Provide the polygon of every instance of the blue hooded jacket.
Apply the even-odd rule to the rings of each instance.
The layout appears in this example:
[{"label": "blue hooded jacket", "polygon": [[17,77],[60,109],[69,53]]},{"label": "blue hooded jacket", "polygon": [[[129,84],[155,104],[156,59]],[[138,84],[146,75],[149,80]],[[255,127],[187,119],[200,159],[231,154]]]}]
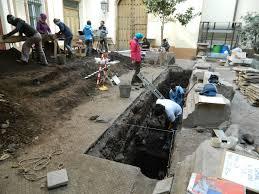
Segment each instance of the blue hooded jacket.
[{"label": "blue hooded jacket", "polygon": [[92,40],[93,38],[93,31],[91,26],[89,25],[85,25],[84,30],[83,28],[83,32],[85,36],[85,40]]}]

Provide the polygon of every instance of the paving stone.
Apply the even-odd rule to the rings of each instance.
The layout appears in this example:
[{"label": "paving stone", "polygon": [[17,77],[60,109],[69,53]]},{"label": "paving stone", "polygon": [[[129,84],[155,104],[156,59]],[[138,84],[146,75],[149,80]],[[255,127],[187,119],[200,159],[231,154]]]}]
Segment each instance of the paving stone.
[{"label": "paving stone", "polygon": [[67,185],[68,181],[68,178],[66,169],[62,169],[60,170],[49,172],[47,174],[47,185],[48,189],[53,189],[58,187]]},{"label": "paving stone", "polygon": [[165,179],[164,180],[158,181],[153,192],[153,194],[169,194],[171,190],[173,179],[173,177]]}]

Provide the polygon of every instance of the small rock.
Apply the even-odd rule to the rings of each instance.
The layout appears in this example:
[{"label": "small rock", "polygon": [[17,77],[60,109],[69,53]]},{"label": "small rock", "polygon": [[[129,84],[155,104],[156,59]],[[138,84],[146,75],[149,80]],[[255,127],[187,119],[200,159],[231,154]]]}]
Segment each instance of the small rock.
[{"label": "small rock", "polygon": [[96,120],[99,116],[100,115],[95,115],[93,116],[92,116],[88,119],[91,120]]},{"label": "small rock", "polygon": [[3,179],[8,179],[10,177],[7,175],[3,177],[5,178]]},{"label": "small rock", "polygon": [[111,119],[110,118],[98,117],[95,121],[95,122],[100,123],[109,123],[109,122]]},{"label": "small rock", "polygon": [[1,131],[1,135],[2,134],[6,133],[6,129],[2,129]]},{"label": "small rock", "polygon": [[247,144],[252,145],[254,144],[254,138],[249,134],[244,134],[241,136],[241,140],[242,138]]},{"label": "small rock", "polygon": [[121,153],[117,155],[115,159],[117,161],[121,161],[125,158],[123,154],[122,155]]},{"label": "small rock", "polygon": [[202,133],[206,130],[203,128],[198,126],[198,127],[195,128],[195,129],[198,133]]},{"label": "small rock", "polygon": [[35,141],[39,140],[39,137],[37,135],[34,139]]},{"label": "small rock", "polygon": [[11,144],[9,144],[7,148],[7,151],[8,153],[12,153],[16,151],[17,145],[13,143]]},{"label": "small rock", "polygon": [[10,124],[9,120],[6,120],[6,122],[2,124],[1,123],[1,128],[4,129],[8,128]]}]

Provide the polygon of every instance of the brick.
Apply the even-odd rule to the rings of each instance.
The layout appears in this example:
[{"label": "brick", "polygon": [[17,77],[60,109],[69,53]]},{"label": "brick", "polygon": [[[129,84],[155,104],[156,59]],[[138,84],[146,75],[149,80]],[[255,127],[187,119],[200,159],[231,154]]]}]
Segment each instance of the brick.
[{"label": "brick", "polygon": [[172,185],[173,177],[165,179],[164,180],[158,181],[153,192],[153,194],[169,194],[171,190]]},{"label": "brick", "polygon": [[66,169],[62,169],[60,170],[49,172],[47,174],[47,185],[48,189],[51,189],[58,188],[58,187],[67,185],[68,181],[68,178]]}]

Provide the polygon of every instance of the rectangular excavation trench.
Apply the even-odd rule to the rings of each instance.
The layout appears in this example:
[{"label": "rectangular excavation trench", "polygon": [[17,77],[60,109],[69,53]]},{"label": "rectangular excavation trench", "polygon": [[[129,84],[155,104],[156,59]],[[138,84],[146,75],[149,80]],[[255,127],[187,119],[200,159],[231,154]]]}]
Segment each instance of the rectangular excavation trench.
[{"label": "rectangular excavation trench", "polygon": [[[131,105],[104,133],[85,153],[93,156],[127,164],[139,167],[144,175],[153,179],[162,179],[166,176],[168,168],[170,167],[169,161],[170,153],[173,148],[174,136],[172,132],[165,131],[164,127],[165,119],[163,117],[158,118],[153,115],[153,109],[156,99],[150,92],[143,92]],[[168,91],[172,82],[178,83],[185,88],[188,86],[191,74],[191,70],[183,70],[180,68],[173,68],[167,73],[159,76],[158,80],[164,80],[158,84],[158,90],[168,99]]]}]

